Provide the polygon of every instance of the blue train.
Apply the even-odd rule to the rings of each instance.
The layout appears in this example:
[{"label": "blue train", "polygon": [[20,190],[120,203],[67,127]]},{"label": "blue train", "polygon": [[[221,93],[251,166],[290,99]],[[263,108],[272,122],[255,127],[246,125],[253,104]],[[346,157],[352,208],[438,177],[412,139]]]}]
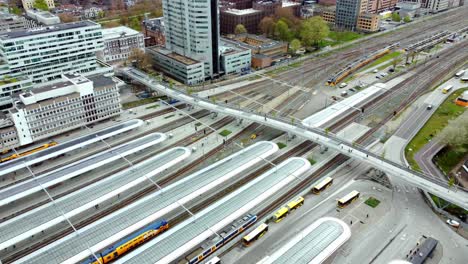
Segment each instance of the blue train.
[{"label": "blue train", "polygon": [[96,255],[99,259],[99,262],[93,255],[87,259],[81,264],[101,264],[108,263],[116,259],[122,255],[133,249],[139,245],[144,243],[149,240],[163,232],[169,228],[169,223],[165,220],[160,220],[138,231],[119,241],[113,245],[97,253]]}]

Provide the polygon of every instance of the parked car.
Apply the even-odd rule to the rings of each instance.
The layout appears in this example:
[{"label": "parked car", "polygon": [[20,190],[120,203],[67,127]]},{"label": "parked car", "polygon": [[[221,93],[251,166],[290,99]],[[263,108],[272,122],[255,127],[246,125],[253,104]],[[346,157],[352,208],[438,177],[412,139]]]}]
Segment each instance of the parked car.
[{"label": "parked car", "polygon": [[347,91],[343,91],[342,93],[341,91],[341,95],[342,97],[346,97],[348,95]]},{"label": "parked car", "polygon": [[453,227],[457,228],[461,225],[460,224],[459,222],[452,219],[448,219],[446,222],[447,224]]},{"label": "parked car", "polygon": [[339,88],[343,88],[347,86],[347,83],[344,82],[340,84],[339,87]]},{"label": "parked car", "polygon": [[373,72],[374,73],[378,73],[378,69],[374,69]]},{"label": "parked car", "polygon": [[356,92],[357,91],[353,88],[349,88],[351,89],[347,89],[352,92]]}]

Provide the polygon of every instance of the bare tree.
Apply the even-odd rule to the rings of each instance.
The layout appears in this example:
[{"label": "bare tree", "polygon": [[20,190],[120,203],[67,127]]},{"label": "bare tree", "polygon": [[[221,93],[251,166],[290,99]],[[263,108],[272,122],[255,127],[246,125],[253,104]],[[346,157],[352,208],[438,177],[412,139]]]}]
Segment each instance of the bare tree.
[{"label": "bare tree", "polygon": [[455,119],[448,121],[448,125],[438,135],[439,140],[444,143],[455,149],[455,150],[460,152],[464,152],[468,151],[468,112],[464,112],[464,113]]}]

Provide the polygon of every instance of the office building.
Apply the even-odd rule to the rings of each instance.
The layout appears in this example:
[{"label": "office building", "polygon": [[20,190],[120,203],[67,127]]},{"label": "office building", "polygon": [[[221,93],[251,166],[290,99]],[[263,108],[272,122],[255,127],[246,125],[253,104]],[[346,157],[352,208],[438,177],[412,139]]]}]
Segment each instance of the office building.
[{"label": "office building", "polygon": [[339,28],[350,30],[357,30],[357,22],[358,18],[361,13],[365,13],[367,10],[367,0],[337,0],[335,15],[335,25]]},{"label": "office building", "polygon": [[144,39],[143,34],[130,28],[123,26],[118,27],[105,29],[102,30],[104,49],[98,52],[98,58],[108,63],[112,63],[121,62],[127,60],[130,55],[134,49],[141,49],[144,53]]},{"label": "office building", "polygon": [[145,37],[145,45],[146,47],[153,46],[159,46],[164,47],[165,45],[165,35],[164,18],[157,18],[149,19],[147,18],[143,21],[142,26],[142,31]]},{"label": "office building", "polygon": [[220,16],[220,27],[223,34],[233,34],[236,26],[240,24],[244,25],[248,33],[258,33],[258,26],[261,20],[265,17],[274,15],[279,9],[285,10],[289,10],[294,16],[301,16],[301,3],[292,1],[282,0],[258,0],[256,1],[252,1],[252,8],[244,9],[233,8],[232,5],[226,5],[221,7]]},{"label": "office building", "polygon": [[398,2],[400,2],[397,0],[369,0],[367,6],[367,12],[371,13],[376,14],[380,13],[384,11],[393,10]]},{"label": "office building", "polygon": [[251,55],[251,50],[247,48],[242,47],[238,45],[234,42],[230,40],[221,38],[221,43],[220,49],[221,57],[221,71],[225,74],[233,74],[246,73],[250,71],[251,61],[252,56]]},{"label": "office building", "polygon": [[80,21],[82,22],[69,23],[34,29],[0,34],[0,57],[5,63],[10,77],[25,76],[29,76],[33,82],[37,84],[50,82],[61,77],[62,73],[74,72],[88,74],[92,74],[100,70],[95,53],[103,49],[103,44],[101,28],[99,24],[89,21]]},{"label": "office building", "polygon": [[34,9],[27,9],[26,12],[26,17],[36,22],[37,24],[45,26],[49,26],[57,24],[60,24],[61,22],[59,17],[47,11],[38,10]]},{"label": "office building", "polygon": [[[35,0],[22,0],[22,4],[24,9],[26,10],[34,8],[34,6]],[[49,9],[54,9],[55,7],[55,5],[54,0],[45,0],[46,3]]]},{"label": "office building", "polygon": [[15,15],[0,11],[0,34],[3,32],[16,31],[20,30],[18,31],[25,30],[27,27],[27,22],[25,18],[20,16]]},{"label": "office building", "polygon": [[206,78],[213,78],[219,74],[220,67],[219,56],[219,23],[218,0],[200,0],[196,1],[176,0],[163,0],[163,9],[166,38],[166,48],[175,53],[204,63],[204,73]]},{"label": "office building", "polygon": [[203,83],[205,79],[205,75],[204,71],[205,67],[203,62],[195,60],[190,58],[171,51],[163,47],[154,46],[146,48],[146,52],[152,57],[153,61],[153,66],[157,69],[163,71],[167,75],[179,81],[188,85],[194,85],[198,84]]},{"label": "office building", "polygon": [[0,152],[7,151],[13,148],[19,147],[20,145],[16,129],[15,128],[13,121],[5,114],[1,111],[0,112]]},{"label": "office building", "polygon": [[[26,145],[44,139],[87,125],[119,115],[121,112],[121,106],[117,83],[113,78],[100,75],[85,77],[78,74],[63,74],[61,82],[48,85],[26,92],[20,94],[14,98],[14,106],[9,112],[9,117],[14,124],[18,140],[20,145]],[[4,133],[11,133],[11,129],[6,132]]]},{"label": "office building", "polygon": [[446,10],[449,8],[449,0],[427,0],[427,8],[433,13],[435,13]]},{"label": "office building", "polygon": [[[377,32],[380,27],[380,16],[376,14],[364,13],[358,14],[358,17],[355,26],[353,30],[364,32]],[[333,8],[329,7],[327,8],[323,8],[317,11],[317,12],[326,22],[334,24],[336,21],[336,12]]]}]

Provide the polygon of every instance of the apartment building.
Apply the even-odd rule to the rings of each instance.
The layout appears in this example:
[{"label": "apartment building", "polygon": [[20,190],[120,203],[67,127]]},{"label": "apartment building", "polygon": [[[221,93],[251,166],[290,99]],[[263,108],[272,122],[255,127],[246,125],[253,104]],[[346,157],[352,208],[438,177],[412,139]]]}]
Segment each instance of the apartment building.
[{"label": "apartment building", "polygon": [[206,78],[213,78],[219,74],[220,67],[219,56],[219,23],[218,0],[199,0],[195,1],[177,0],[162,0],[166,37],[166,48],[175,53],[204,63],[204,73]]},{"label": "apartment building", "polygon": [[20,145],[16,129],[13,122],[6,114],[1,111],[0,112],[0,152],[6,151],[20,146]]},{"label": "apartment building", "polygon": [[102,30],[104,49],[98,52],[98,58],[108,63],[112,63],[121,62],[127,60],[130,55],[134,49],[139,49],[143,51],[145,46],[144,42],[144,38],[143,34],[137,31],[127,27],[123,26],[118,27],[105,29]]},{"label": "apartment building", "polygon": [[80,22],[62,24],[41,28],[0,34],[0,57],[8,66],[8,75],[12,77],[23,76],[30,76],[33,82],[37,84],[50,82],[61,77],[62,73],[76,72],[79,73],[92,73],[100,68],[97,62],[96,52],[104,49],[101,28],[99,24],[89,21],[82,21]]},{"label": "apartment building", "polygon": [[337,0],[336,6],[335,17],[335,25],[340,28],[348,30],[357,30],[357,21],[360,13],[365,13],[367,9],[367,0]]},{"label": "apartment building", "polygon": [[[22,0],[22,4],[24,9],[26,10],[34,8],[34,6],[35,0]],[[54,9],[55,7],[55,5],[54,0],[45,0],[46,3],[49,9]]]},{"label": "apartment building", "polygon": [[63,74],[61,82],[44,86],[31,91],[22,93],[14,98],[14,106],[9,112],[9,117],[13,122],[17,133],[17,137],[20,145],[26,145],[44,139],[87,125],[119,115],[121,112],[121,106],[117,83],[111,77],[107,77],[100,75],[85,77],[78,74]]}]

